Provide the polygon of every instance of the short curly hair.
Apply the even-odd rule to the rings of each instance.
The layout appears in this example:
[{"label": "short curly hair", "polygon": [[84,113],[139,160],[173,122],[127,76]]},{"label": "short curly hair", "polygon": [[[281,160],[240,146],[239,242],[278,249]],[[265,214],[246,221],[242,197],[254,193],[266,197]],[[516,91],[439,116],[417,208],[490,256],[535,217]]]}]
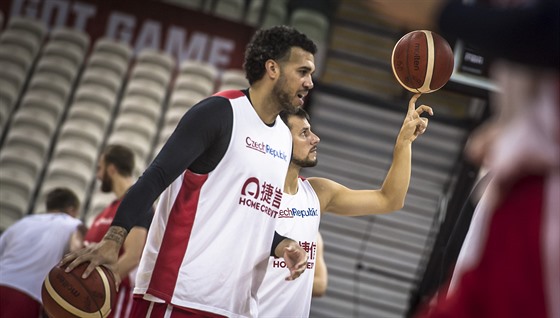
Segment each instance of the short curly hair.
[{"label": "short curly hair", "polygon": [[246,73],[246,77],[250,85],[262,78],[265,72],[265,62],[270,59],[280,61],[286,57],[292,47],[298,47],[314,55],[317,51],[316,44],[304,34],[298,31],[293,27],[281,25],[272,27],[267,29],[262,29],[256,32],[247,46],[245,53],[244,69]]}]

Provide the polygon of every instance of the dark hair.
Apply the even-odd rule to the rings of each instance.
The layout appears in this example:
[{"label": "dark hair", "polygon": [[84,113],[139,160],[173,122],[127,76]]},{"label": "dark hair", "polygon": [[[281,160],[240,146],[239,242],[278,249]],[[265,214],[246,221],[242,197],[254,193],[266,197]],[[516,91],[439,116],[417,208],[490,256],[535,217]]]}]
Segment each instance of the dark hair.
[{"label": "dark hair", "polygon": [[261,29],[256,32],[247,46],[245,53],[245,59],[243,67],[246,73],[246,77],[251,85],[262,78],[265,72],[265,62],[271,59],[277,61],[287,57],[292,47],[298,47],[312,54],[316,54],[317,48],[313,41],[309,39],[306,35],[289,26],[275,26],[268,29]]},{"label": "dark hair", "polygon": [[113,164],[117,169],[120,175],[128,177],[132,175],[135,165],[134,153],[128,148],[124,146],[120,145],[110,145],[105,148],[103,153],[104,157],[104,161],[106,165]]},{"label": "dark hair", "polygon": [[55,188],[47,194],[46,201],[46,207],[47,211],[59,211],[63,212],[70,208],[78,209],[80,205],[80,201],[74,192],[67,188]]},{"label": "dark hair", "polygon": [[300,107],[296,109],[298,110],[292,111],[287,111],[285,110],[281,111],[279,115],[284,123],[291,129],[291,127],[289,124],[288,120],[290,116],[295,116],[310,121],[310,117],[309,114],[302,108]]}]

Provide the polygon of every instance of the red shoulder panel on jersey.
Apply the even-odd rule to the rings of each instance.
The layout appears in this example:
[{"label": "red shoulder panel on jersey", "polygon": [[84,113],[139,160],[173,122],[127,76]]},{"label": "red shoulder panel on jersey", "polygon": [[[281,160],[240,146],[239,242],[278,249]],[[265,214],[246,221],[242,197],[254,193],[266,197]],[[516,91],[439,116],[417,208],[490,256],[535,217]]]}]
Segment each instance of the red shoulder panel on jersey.
[{"label": "red shoulder panel on jersey", "polygon": [[307,180],[306,179],[306,178],[300,175],[298,175],[298,178],[302,180],[303,181]]},{"label": "red shoulder panel on jersey", "polygon": [[244,94],[241,90],[226,90],[224,91],[218,92],[213,95],[214,96],[219,96],[224,97],[230,99],[234,99],[245,95]]}]

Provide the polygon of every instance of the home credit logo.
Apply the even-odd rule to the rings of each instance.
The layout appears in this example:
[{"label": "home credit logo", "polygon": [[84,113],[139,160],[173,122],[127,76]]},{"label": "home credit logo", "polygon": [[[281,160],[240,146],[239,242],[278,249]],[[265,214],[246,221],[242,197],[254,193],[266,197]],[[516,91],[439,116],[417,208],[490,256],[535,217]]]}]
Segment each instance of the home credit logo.
[{"label": "home credit logo", "polygon": [[281,218],[290,218],[299,217],[303,218],[308,217],[315,217],[319,216],[318,210],[314,208],[301,209],[293,208],[288,208],[284,209],[280,209],[278,217]]},{"label": "home credit logo", "polygon": [[266,214],[271,217],[276,218],[280,207],[280,203],[282,199],[282,189],[278,188],[267,182],[262,181],[255,177],[251,177],[246,180],[241,190],[241,195],[239,200],[239,204],[253,209]]},{"label": "home credit logo", "polygon": [[[308,253],[309,257],[306,268],[311,270],[314,266],[317,252],[317,246],[316,242],[300,241],[299,240],[299,245]],[[274,259],[272,263],[272,267],[275,268],[286,268],[287,266],[284,260],[281,259],[277,257],[274,257]]]},{"label": "home credit logo", "polygon": [[287,161],[288,159],[286,154],[284,151],[275,149],[269,145],[261,141],[258,141],[248,136],[245,140],[246,143],[246,147],[250,149],[255,150],[261,153],[272,156],[272,157],[282,159],[280,160]]}]

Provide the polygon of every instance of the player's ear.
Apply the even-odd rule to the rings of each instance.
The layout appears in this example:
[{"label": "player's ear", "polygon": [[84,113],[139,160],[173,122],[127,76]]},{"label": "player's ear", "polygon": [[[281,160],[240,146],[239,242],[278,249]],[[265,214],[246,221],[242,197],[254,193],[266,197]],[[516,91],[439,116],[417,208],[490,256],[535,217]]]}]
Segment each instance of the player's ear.
[{"label": "player's ear", "polygon": [[112,163],[107,163],[106,166],[106,170],[109,176],[112,176],[119,171],[117,169],[116,166]]},{"label": "player's ear", "polygon": [[265,66],[266,74],[270,79],[276,79],[279,77],[280,73],[280,69],[279,64],[275,61],[271,59],[270,59],[265,62]]}]

